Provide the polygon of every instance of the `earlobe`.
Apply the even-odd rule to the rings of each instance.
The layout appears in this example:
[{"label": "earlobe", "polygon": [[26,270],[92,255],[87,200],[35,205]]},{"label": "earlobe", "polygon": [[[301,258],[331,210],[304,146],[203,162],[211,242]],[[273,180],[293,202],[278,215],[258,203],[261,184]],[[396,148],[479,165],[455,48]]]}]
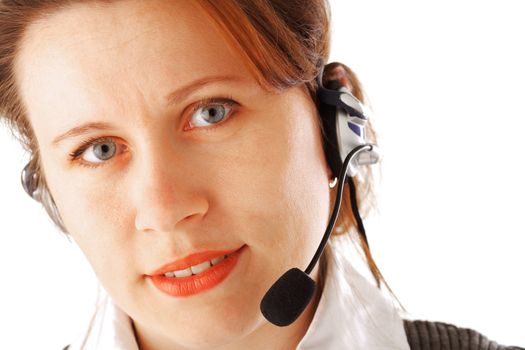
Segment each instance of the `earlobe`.
[{"label": "earlobe", "polygon": [[334,174],[334,172],[329,165],[327,161],[325,161],[325,173],[329,182],[329,187],[332,188],[333,188],[331,184],[335,181],[334,180],[337,182],[337,175]]}]

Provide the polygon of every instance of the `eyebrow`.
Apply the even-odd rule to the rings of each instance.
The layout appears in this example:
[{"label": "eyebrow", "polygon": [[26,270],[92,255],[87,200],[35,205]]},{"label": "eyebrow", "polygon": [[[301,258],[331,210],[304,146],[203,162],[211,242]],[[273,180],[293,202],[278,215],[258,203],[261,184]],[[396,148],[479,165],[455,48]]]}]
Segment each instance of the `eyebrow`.
[{"label": "eyebrow", "polygon": [[82,135],[86,134],[91,131],[96,130],[108,130],[112,128],[111,124],[104,122],[89,122],[73,128],[62,134],[58,136],[52,141],[52,146],[56,146],[65,139]]},{"label": "eyebrow", "polygon": [[[198,79],[191,82],[177,89],[164,97],[164,99],[168,106],[178,103],[188,98],[188,97],[199,89],[209,84],[228,81],[237,82],[243,81],[242,77],[230,75],[220,75],[216,76],[211,76]],[[52,145],[56,147],[60,143],[66,139],[83,135],[88,133],[91,131],[105,131],[114,128],[112,124],[105,122],[88,122],[71,129],[62,134],[59,135],[52,140]]]},{"label": "eyebrow", "polygon": [[219,75],[215,76],[210,76],[198,79],[191,82],[179,88],[165,97],[165,101],[166,101],[168,105],[176,104],[188,98],[192,94],[196,91],[204,86],[214,83],[225,82],[227,81],[232,82],[241,82],[245,81],[239,76],[229,75]]}]

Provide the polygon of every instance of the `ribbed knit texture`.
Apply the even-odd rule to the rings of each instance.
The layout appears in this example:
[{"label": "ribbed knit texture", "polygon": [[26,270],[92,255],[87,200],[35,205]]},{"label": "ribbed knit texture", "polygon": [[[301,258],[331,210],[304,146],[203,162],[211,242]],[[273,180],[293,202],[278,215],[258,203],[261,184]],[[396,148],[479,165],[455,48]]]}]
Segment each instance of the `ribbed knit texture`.
[{"label": "ribbed knit texture", "polygon": [[512,346],[502,346],[473,330],[466,328],[460,328],[450,324],[439,322],[434,322],[418,320],[404,320],[404,327],[411,350],[519,350],[525,350],[524,348]]}]

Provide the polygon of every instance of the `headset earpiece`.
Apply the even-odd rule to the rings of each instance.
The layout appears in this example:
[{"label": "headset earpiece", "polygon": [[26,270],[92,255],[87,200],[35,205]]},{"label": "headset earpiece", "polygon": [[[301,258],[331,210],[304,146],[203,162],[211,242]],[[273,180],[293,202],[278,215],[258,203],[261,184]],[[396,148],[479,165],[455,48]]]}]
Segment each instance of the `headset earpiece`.
[{"label": "headset earpiece", "polygon": [[[338,174],[344,160],[349,153],[357,147],[363,145],[367,144],[365,137],[365,129],[370,112],[366,108],[351,92],[351,91],[336,80],[327,81],[326,88],[322,84],[323,69],[317,78],[318,84],[317,97],[318,95],[319,110],[323,123],[323,129],[325,136],[325,152],[328,162],[334,173]],[[380,158],[377,148],[374,144],[371,149],[366,148],[359,152],[349,165],[347,175],[353,177],[358,174],[358,167],[361,165],[374,164],[378,162]]]},{"label": "headset earpiece", "polygon": [[40,201],[40,192],[39,188],[38,183],[39,182],[37,173],[34,167],[34,163],[31,159],[26,165],[22,171],[21,176],[21,182],[24,189],[27,194],[36,201]]}]

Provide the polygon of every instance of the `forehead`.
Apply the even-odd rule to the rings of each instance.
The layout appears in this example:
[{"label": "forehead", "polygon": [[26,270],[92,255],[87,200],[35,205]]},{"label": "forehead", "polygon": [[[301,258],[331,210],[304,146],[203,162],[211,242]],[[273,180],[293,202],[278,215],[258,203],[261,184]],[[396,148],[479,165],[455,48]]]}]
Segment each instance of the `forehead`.
[{"label": "forehead", "polygon": [[[46,54],[55,58],[59,56],[73,60],[81,67],[95,57],[102,59],[125,58],[131,66],[135,57],[159,59],[168,55],[168,59],[189,57],[197,63],[224,53],[224,40],[212,21],[198,5],[196,1],[173,1],[151,0],[145,1],[122,0],[103,3],[96,1],[78,2],[32,23],[26,31],[21,50],[21,55],[33,53],[36,49],[40,54]],[[213,48],[219,49],[219,51],[209,52]],[[170,57],[172,53],[177,53],[177,57]],[[144,47],[144,41],[148,41],[148,46]],[[199,51],[199,56],[193,55]]]},{"label": "forehead", "polygon": [[[80,107],[89,105],[86,101],[95,99],[101,104],[118,101],[124,96],[129,99],[133,93],[145,94],[141,97],[152,101],[164,96],[159,91],[167,92],[196,78],[211,75],[249,75],[236,52],[228,44],[213,22],[194,1],[171,1],[153,0],[143,1],[126,0],[106,3],[92,2],[83,2],[69,6],[31,24],[25,33],[15,65],[15,69],[23,100],[30,101],[29,109],[53,101],[73,104]],[[151,94],[146,87],[156,85],[155,94]]]}]

